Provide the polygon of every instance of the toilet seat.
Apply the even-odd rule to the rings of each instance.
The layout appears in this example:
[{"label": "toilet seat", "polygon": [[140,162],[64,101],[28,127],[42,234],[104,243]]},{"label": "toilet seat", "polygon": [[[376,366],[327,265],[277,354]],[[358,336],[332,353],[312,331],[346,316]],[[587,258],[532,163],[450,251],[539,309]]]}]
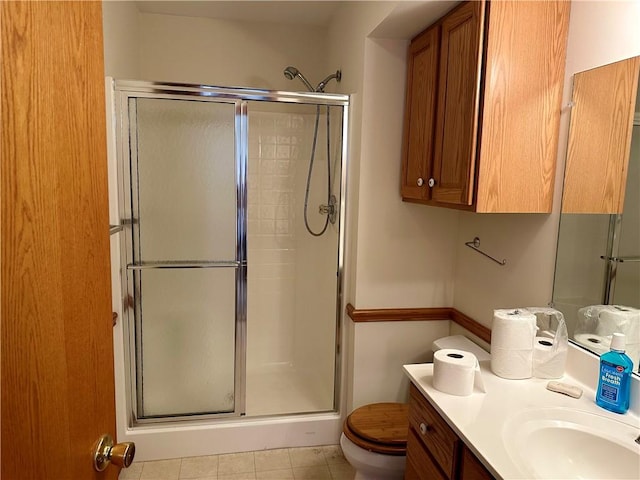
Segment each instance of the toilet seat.
[{"label": "toilet seat", "polygon": [[386,455],[406,455],[406,446],[409,423],[408,418],[408,405],[400,403],[377,403],[363,406],[353,411],[344,423],[343,430],[346,437],[357,446],[369,451]]}]

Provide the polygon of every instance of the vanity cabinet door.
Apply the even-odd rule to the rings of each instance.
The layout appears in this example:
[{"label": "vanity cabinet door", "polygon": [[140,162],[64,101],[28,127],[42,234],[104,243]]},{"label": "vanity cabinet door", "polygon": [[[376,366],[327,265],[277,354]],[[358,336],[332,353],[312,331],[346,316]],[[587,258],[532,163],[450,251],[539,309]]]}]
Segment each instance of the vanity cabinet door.
[{"label": "vanity cabinet door", "polygon": [[429,180],[432,176],[433,146],[435,123],[439,45],[439,25],[435,25],[419,35],[411,42],[408,52],[407,90],[405,112],[403,146],[403,157],[401,183],[401,194],[404,199],[423,200],[430,198]]},{"label": "vanity cabinet door", "polygon": [[466,446],[462,450],[462,458],[458,478],[462,480],[494,480],[494,477]]}]

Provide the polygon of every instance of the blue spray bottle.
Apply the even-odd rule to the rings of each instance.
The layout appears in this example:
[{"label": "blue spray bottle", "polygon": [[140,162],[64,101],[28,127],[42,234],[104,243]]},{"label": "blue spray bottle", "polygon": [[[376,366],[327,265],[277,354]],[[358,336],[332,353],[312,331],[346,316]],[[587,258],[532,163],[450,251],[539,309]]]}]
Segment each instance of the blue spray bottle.
[{"label": "blue spray bottle", "polygon": [[633,370],[633,364],[631,359],[624,353],[626,344],[625,335],[620,333],[614,333],[612,337],[611,346],[611,350],[600,357],[600,372],[596,397],[596,403],[601,407],[616,413],[624,414],[629,408],[631,373]]}]

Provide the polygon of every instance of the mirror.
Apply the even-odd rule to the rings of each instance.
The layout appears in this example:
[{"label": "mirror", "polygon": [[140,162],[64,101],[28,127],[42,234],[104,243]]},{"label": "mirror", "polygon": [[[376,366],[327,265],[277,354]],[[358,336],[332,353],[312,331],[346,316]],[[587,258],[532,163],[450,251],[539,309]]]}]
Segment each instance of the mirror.
[{"label": "mirror", "polygon": [[626,334],[627,354],[633,359],[635,372],[640,370],[640,97],[637,93],[640,62],[639,56],[574,75],[571,118],[558,241],[553,296],[553,306],[564,313],[570,339],[599,355],[608,351],[612,332],[617,331]]}]

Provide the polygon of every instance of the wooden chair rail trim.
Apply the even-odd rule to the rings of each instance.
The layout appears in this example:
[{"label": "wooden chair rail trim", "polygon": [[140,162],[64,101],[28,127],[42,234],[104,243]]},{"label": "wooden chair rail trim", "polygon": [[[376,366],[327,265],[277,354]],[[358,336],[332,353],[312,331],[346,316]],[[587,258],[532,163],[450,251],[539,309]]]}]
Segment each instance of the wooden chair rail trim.
[{"label": "wooden chair rail trim", "polygon": [[488,343],[491,341],[491,330],[470,317],[455,309],[450,307],[426,308],[375,309],[356,309],[350,302],[346,307],[346,311],[349,317],[355,322],[405,321],[422,321],[449,320],[453,321]]}]

